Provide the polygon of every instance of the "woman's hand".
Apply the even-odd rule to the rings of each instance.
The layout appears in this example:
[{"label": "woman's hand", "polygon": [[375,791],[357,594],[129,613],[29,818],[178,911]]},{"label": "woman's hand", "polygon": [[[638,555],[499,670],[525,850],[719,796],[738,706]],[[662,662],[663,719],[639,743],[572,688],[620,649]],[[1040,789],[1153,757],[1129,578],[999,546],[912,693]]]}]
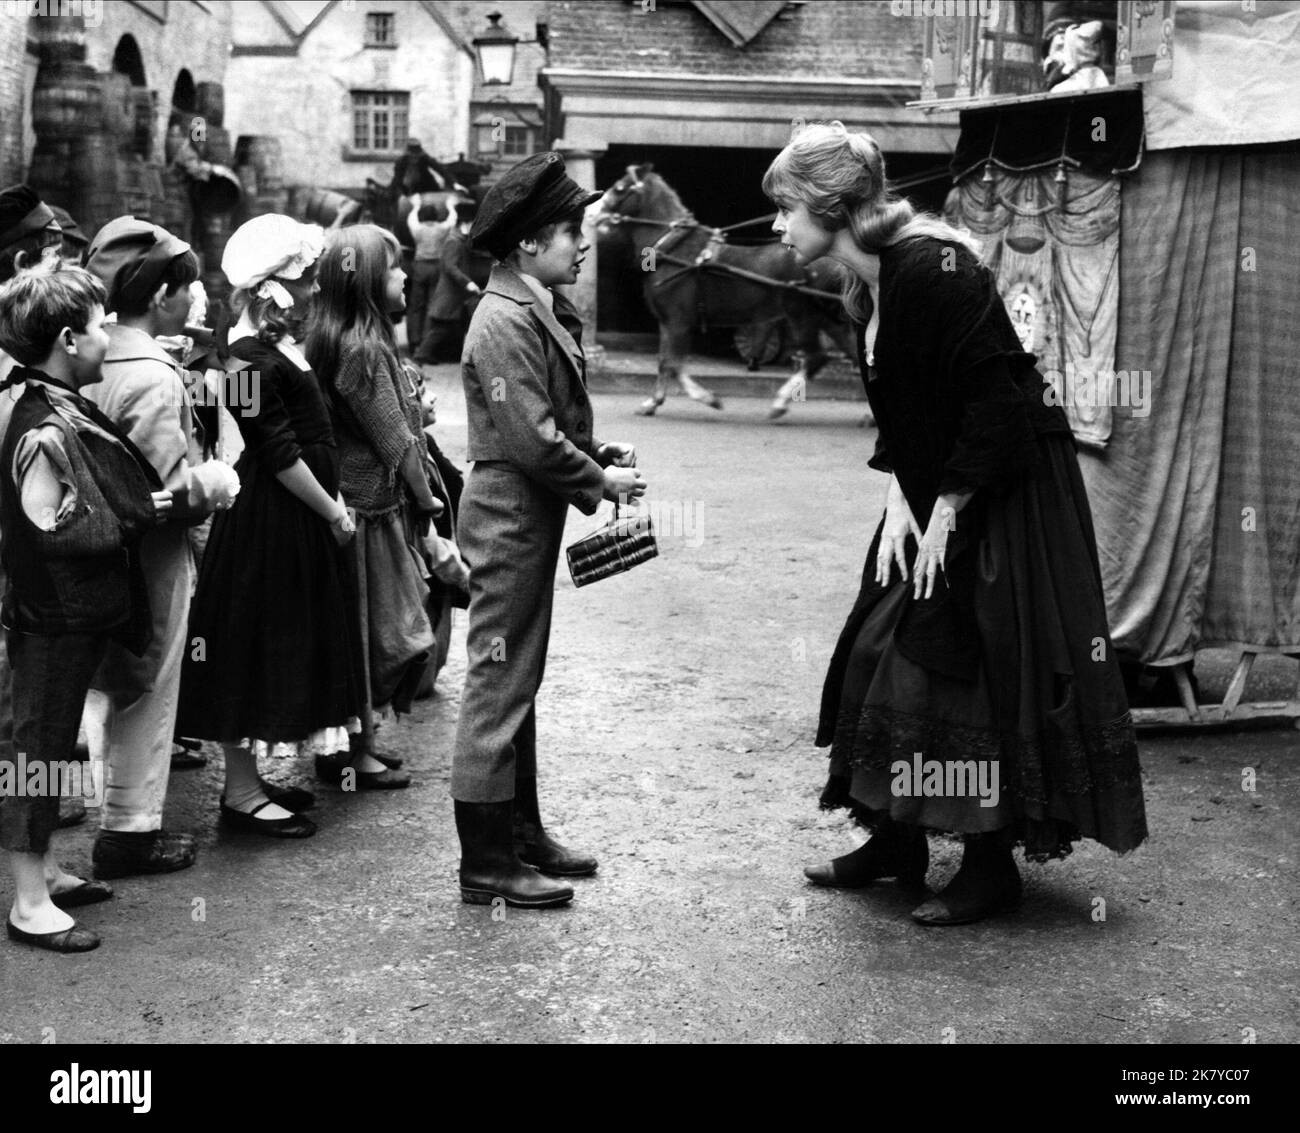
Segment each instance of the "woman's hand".
[{"label": "woman's hand", "polygon": [[876,582],[884,588],[889,585],[893,564],[897,562],[901,578],[907,581],[908,575],[905,554],[905,539],[910,535],[920,542],[922,534],[895,478],[892,480],[883,523],[876,567]]},{"label": "woman's hand", "polygon": [[934,591],[937,574],[946,572],[945,562],[948,533],[955,524],[955,514],[950,506],[942,508],[936,504],[924,535],[920,540],[918,553],[915,562],[914,587],[914,599],[930,598]]},{"label": "woman's hand", "polygon": [[957,514],[970,499],[971,493],[941,495],[936,499],[925,534],[921,539],[915,565],[914,598],[930,598],[934,592],[936,579],[939,573],[946,573],[946,548],[949,533],[956,528]]}]

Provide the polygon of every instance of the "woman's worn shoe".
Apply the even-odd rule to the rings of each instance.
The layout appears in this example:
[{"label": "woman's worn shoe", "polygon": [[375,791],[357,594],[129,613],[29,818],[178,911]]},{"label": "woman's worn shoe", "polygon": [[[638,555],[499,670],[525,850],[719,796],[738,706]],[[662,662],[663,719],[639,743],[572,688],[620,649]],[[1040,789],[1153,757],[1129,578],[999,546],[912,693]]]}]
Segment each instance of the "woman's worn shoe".
[{"label": "woman's worn shoe", "polygon": [[924,832],[918,829],[904,834],[894,826],[869,839],[863,846],[826,864],[805,868],[805,876],[815,884],[826,887],[861,888],[881,879],[896,878],[900,884],[915,887],[923,885],[928,865],[928,845]]},{"label": "woman's worn shoe", "polygon": [[75,924],[69,928],[58,932],[48,933],[27,933],[6,920],[7,934],[10,940],[31,945],[38,948],[59,953],[71,953],[91,951],[99,947],[101,942],[98,935]]},{"label": "woman's worn shoe", "polygon": [[[360,754],[367,754],[390,770],[399,770],[403,765],[403,758],[383,754],[373,751],[366,753],[364,737],[360,734],[354,734],[349,737],[349,755],[340,766],[347,766],[351,759]],[[339,758],[337,756],[325,758]]]},{"label": "woman's worn shoe", "polygon": [[197,856],[197,848],[193,836],[180,832],[161,830],[146,832],[125,832],[101,830],[97,836],[92,849],[93,872],[96,879],[109,880],[135,875],[146,875],[173,872],[193,866]]},{"label": "woman's worn shoe", "polygon": [[[259,778],[262,790],[269,802],[296,813],[310,809],[315,805],[316,799],[315,794],[300,787],[283,787]],[[226,801],[223,793],[220,797],[221,804]]]},{"label": "woman's worn shoe", "polygon": [[341,763],[337,756],[316,755],[315,760],[316,775],[321,781],[345,788],[345,776],[350,772],[350,790],[382,790],[403,789],[410,786],[411,780],[409,773],[397,771],[387,767],[386,758],[373,757],[386,764],[386,769],[378,772],[362,772],[351,768],[350,757],[344,757]]},{"label": "woman's worn shoe", "polygon": [[273,804],[269,800],[254,808],[251,812],[242,812],[227,806],[224,802],[220,804],[220,820],[222,824],[236,830],[258,833],[273,837],[286,838],[307,838],[317,833],[317,825],[302,815],[294,814],[282,819],[258,819],[256,813]]},{"label": "woman's worn shoe", "polygon": [[934,927],[960,925],[977,922],[990,916],[1014,911],[1019,908],[1022,896],[1021,880],[1013,860],[1008,857],[1004,863],[998,863],[994,869],[968,866],[965,860],[947,887],[911,913],[912,919],[921,925]]},{"label": "woman's worn shoe", "polygon": [[174,736],[171,757],[171,770],[177,771],[201,769],[207,765],[207,758],[201,753],[202,741],[187,737]]},{"label": "woman's worn shoe", "polygon": [[63,910],[84,906],[109,900],[115,895],[111,887],[99,881],[87,881],[72,889],[49,895],[52,903]]}]

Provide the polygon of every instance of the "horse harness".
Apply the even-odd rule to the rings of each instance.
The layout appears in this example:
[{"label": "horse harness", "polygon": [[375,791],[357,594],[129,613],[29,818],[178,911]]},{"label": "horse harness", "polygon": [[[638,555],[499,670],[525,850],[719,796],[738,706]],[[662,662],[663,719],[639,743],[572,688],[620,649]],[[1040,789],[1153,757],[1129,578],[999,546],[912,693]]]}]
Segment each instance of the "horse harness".
[{"label": "horse harness", "polygon": [[[719,272],[765,285],[796,292],[821,300],[837,300],[839,295],[790,281],[779,280],[727,264],[715,262],[716,248],[727,244],[726,232],[768,222],[775,217],[775,213],[719,228],[699,224],[691,213],[669,221],[626,214],[612,210],[604,210],[602,218],[615,225],[627,221],[648,226],[662,227],[667,230],[650,247],[655,263],[661,260],[685,270],[656,278],[651,286],[655,288],[665,288],[683,279],[692,270]],[[685,235],[695,231],[709,232],[708,241],[692,261],[669,254],[668,249],[681,241],[670,241],[676,232]],[[643,183],[639,180],[627,188],[617,203],[622,206],[633,193],[640,190]],[[704,323],[702,297],[700,303],[700,324]]]}]

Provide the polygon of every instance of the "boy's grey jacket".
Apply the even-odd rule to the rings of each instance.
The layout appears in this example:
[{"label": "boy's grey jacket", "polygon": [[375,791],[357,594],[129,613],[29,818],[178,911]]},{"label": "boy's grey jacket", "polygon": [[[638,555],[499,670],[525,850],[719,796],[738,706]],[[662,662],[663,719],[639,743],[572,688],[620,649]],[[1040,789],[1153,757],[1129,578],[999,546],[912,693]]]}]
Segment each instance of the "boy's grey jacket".
[{"label": "boy's grey jacket", "polygon": [[[584,362],[581,347],[513,269],[498,263],[470,324],[462,357],[462,376],[466,394],[469,460],[508,462],[588,515],[595,513],[603,496],[604,473],[595,456],[600,444],[592,435],[593,414],[584,379]],[[554,303],[563,312],[573,311],[567,300],[557,294]]]}]

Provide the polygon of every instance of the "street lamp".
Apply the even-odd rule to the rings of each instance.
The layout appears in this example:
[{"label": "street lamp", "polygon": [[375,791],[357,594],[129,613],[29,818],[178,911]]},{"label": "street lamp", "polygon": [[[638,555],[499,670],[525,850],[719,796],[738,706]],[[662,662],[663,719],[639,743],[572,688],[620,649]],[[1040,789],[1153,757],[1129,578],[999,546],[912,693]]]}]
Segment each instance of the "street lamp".
[{"label": "street lamp", "polygon": [[479,63],[481,78],[484,85],[509,85],[512,80],[517,45],[521,40],[500,24],[503,15],[497,10],[488,14],[489,26],[472,40]]}]

